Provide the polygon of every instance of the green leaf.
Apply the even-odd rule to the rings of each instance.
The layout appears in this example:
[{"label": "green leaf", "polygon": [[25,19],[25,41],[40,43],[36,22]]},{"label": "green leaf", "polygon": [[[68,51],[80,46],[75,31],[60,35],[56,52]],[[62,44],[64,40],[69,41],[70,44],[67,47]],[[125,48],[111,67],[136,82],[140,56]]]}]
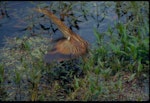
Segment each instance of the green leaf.
[{"label": "green leaf", "polygon": [[15,79],[15,81],[17,84],[20,83],[21,77],[20,78],[20,73],[18,72],[16,72]]},{"label": "green leaf", "polygon": [[30,50],[30,44],[27,42],[23,42],[22,44],[24,49],[28,51]]},{"label": "green leaf", "polygon": [[0,83],[3,82],[4,72],[4,67],[1,63],[0,65]]},{"label": "green leaf", "polygon": [[96,75],[97,73],[97,76],[100,72],[100,70],[99,66],[97,66],[94,71]]},{"label": "green leaf", "polygon": [[101,43],[102,35],[98,32],[96,28],[94,28],[94,35],[96,36],[97,42],[97,43]]},{"label": "green leaf", "polygon": [[137,67],[138,72],[141,72],[143,68],[142,64],[141,63],[141,59],[139,59],[138,62],[138,69]]},{"label": "green leaf", "polygon": [[130,77],[128,81],[128,82],[132,81],[135,77],[136,73],[133,73]]},{"label": "green leaf", "polygon": [[76,89],[79,88],[79,79],[75,77],[75,87]]}]

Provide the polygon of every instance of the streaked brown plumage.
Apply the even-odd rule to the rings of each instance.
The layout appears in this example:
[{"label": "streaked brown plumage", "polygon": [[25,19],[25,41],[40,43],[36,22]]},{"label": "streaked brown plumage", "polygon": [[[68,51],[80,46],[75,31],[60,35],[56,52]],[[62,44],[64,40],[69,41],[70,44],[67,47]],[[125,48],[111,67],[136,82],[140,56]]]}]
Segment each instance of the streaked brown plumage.
[{"label": "streaked brown plumage", "polygon": [[52,13],[49,11],[45,9],[43,9],[37,8],[39,9],[34,9],[37,11],[42,13],[46,15],[51,19],[53,23],[57,25],[58,29],[62,32],[65,38],[66,39],[61,39],[55,44],[54,48],[45,55],[45,62],[47,63],[51,63],[53,61],[61,61],[66,60],[73,59],[80,56],[84,56],[88,51],[88,43],[78,35],[75,33],[70,29],[59,19]]}]

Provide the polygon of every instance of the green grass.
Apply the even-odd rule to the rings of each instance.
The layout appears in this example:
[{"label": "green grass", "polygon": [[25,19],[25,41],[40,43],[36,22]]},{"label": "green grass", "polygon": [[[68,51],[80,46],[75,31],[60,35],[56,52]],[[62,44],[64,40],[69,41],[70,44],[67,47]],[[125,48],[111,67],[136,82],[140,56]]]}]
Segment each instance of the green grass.
[{"label": "green grass", "polygon": [[[48,45],[49,43],[49,38],[41,35],[33,36],[29,35],[25,35],[21,37],[17,37],[7,38],[4,47],[0,51],[0,92],[0,100],[5,101],[30,101],[28,100],[35,101],[131,101],[144,101],[149,99],[149,96],[140,88],[139,83],[149,78],[149,22],[148,24],[149,19],[147,14],[148,4],[147,2],[112,2],[117,4],[118,6],[116,10],[119,15],[124,12],[132,14],[134,19],[132,20],[126,18],[126,22],[123,22],[124,20],[119,19],[115,22],[113,27],[109,27],[105,32],[100,32],[99,28],[92,28],[94,36],[96,37],[96,44],[92,44],[88,54],[86,63],[80,58],[76,60],[68,61],[61,63],[54,63],[47,66],[43,61],[43,57],[47,50],[52,47]],[[60,9],[64,9],[65,5],[68,5],[67,8],[72,8],[81,4],[81,8],[86,10],[82,12],[84,16],[92,12],[85,7],[89,3],[83,2],[63,2],[65,3],[59,2],[61,4]],[[57,3],[56,1],[50,5],[50,8],[57,11],[53,4]],[[106,2],[103,4],[111,6],[111,2]],[[33,25],[33,22],[29,22],[29,25]],[[79,11],[76,11],[77,14],[80,14]],[[97,7],[96,10],[101,9]],[[35,19],[31,17],[32,21]],[[109,40],[105,40],[106,37]],[[42,7],[45,5],[47,4],[43,4]],[[73,20],[75,18],[71,17]]]}]

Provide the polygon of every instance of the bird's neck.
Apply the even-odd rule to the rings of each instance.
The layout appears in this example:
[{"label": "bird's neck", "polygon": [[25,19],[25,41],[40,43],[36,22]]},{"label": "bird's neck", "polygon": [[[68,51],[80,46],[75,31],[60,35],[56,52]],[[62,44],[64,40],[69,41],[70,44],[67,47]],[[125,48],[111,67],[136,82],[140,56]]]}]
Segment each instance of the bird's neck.
[{"label": "bird's neck", "polygon": [[45,9],[35,9],[38,11],[45,14],[46,15],[51,19],[53,23],[57,25],[58,29],[63,33],[66,38],[70,38],[72,36],[70,35],[76,34],[71,30],[58,18],[51,12]]}]

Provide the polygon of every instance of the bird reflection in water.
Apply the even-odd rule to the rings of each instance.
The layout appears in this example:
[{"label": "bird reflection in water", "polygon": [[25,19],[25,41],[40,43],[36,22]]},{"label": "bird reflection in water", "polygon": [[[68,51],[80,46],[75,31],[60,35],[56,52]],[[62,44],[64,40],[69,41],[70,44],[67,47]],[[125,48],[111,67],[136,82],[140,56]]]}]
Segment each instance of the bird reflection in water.
[{"label": "bird reflection in water", "polygon": [[64,38],[58,40],[54,46],[52,50],[51,50],[44,56],[44,60],[46,63],[50,63],[54,61],[59,61],[59,62],[67,60],[76,59],[74,58],[83,57],[81,58],[85,59],[85,55],[87,54],[88,50],[88,43],[82,38],[77,34],[67,27],[61,20],[56,17],[53,13],[46,9],[36,8],[37,9],[33,9],[48,16],[52,21],[56,26],[57,24],[58,29],[61,31],[64,36]]}]

